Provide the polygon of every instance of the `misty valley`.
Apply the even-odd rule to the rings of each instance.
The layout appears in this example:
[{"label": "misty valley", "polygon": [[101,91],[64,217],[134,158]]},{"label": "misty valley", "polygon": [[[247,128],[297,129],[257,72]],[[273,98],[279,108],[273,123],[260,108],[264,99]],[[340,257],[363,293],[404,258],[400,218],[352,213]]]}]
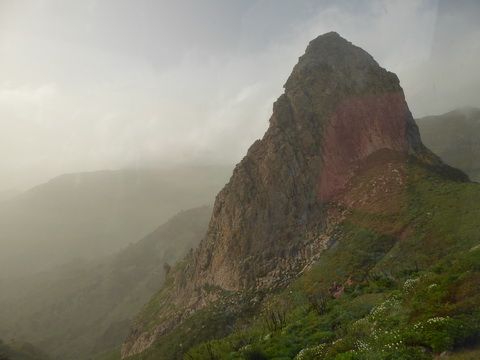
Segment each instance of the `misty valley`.
[{"label": "misty valley", "polygon": [[[399,1],[365,4],[316,2],[272,4],[268,2],[142,2],[136,5],[93,1],[79,4],[49,0],[28,7],[8,0],[0,8],[8,11],[0,33],[22,40],[28,26],[38,30],[39,48],[62,47],[74,61],[85,61],[76,74],[67,73],[79,83],[71,88],[54,83],[34,90],[35,76],[22,66],[30,83],[8,93],[0,80],[0,118],[26,120],[45,149],[28,147],[36,142],[26,126],[5,123],[0,145],[16,154],[0,156],[0,313],[0,360],[275,360],[480,359],[480,103],[473,100],[479,87],[474,73],[465,88],[446,74],[454,89],[447,93],[440,78],[426,95],[424,82],[444,70],[440,62],[415,63],[405,50],[410,48],[391,29],[405,29],[403,17],[412,17],[413,38],[432,40],[431,54],[449,54],[456,32],[447,37],[441,24],[460,24],[477,35],[477,2],[466,0],[457,8],[447,1],[422,2],[422,6]],[[102,113],[101,119],[69,133],[69,141],[51,135],[56,117],[63,119],[65,128]],[[461,69],[471,69],[460,40],[451,48],[462,60]],[[336,24],[349,35],[365,35],[365,43],[323,28]],[[277,91],[287,66],[278,57],[296,60],[281,90]],[[17,54],[34,50],[33,42],[23,46],[6,42]],[[56,76],[61,67],[43,66],[38,76]],[[384,37],[398,46],[398,51],[382,52]],[[2,66],[20,79],[22,72],[0,60]],[[77,94],[78,102],[62,99],[70,91]],[[26,140],[8,135],[21,128]],[[245,86],[242,71],[255,74]],[[113,65],[109,57],[130,54]],[[52,145],[51,164],[43,158]],[[276,43],[270,31],[281,28]],[[54,58],[37,56],[39,64]],[[97,76],[96,86],[84,85]],[[103,64],[98,76],[93,64]],[[430,32],[417,32],[432,23]],[[91,108],[80,103],[89,97]],[[362,19],[371,19],[368,31]]]}]

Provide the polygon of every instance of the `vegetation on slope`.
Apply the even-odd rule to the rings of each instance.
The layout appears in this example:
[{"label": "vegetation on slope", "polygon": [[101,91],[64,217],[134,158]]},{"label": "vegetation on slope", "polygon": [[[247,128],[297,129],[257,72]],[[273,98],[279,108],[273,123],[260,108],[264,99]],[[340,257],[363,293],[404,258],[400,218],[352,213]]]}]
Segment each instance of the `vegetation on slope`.
[{"label": "vegetation on slope", "polygon": [[[220,359],[413,359],[431,358],[435,354],[476,344],[480,338],[480,312],[478,306],[480,296],[477,290],[480,284],[480,248],[477,247],[440,261],[434,268],[426,270],[407,269],[402,272],[370,275],[362,281],[346,287],[342,296],[336,300],[327,289],[316,289],[312,295],[307,289],[285,292],[279,298],[283,299],[283,307],[274,311],[286,311],[284,327],[274,328],[264,319],[247,330],[230,336],[222,340],[216,340],[204,343],[190,350],[184,358],[211,359],[211,353]],[[305,286],[301,278],[295,286]]]},{"label": "vegetation on slope", "polygon": [[[215,303],[192,316],[148,350],[130,358],[141,359],[293,359],[426,359],[446,351],[453,351],[477,344],[480,339],[480,238],[478,232],[480,205],[480,185],[446,180],[444,176],[411,161],[406,168],[407,184],[396,177],[402,170],[392,161],[393,166],[366,166],[342,200],[330,205],[347,214],[337,230],[337,240],[315,265],[284,290],[269,294],[238,294],[226,293]],[[455,170],[451,170],[450,177],[456,177]]]},{"label": "vegetation on slope", "polygon": [[0,340],[0,360],[50,360],[50,357],[44,352],[30,343],[20,342],[13,340],[9,343],[4,343],[3,340]]}]

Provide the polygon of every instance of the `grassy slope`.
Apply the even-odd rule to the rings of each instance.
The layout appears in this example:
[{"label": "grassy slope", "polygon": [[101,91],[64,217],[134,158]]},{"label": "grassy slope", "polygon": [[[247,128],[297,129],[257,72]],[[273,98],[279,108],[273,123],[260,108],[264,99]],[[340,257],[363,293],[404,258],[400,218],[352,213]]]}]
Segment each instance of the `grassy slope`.
[{"label": "grassy slope", "polygon": [[[407,168],[406,184],[395,180],[396,171],[385,167],[367,167],[359,176],[350,191],[340,203],[330,205],[342,208],[348,202],[356,202],[338,229],[338,240],[321,258],[317,265],[280,293],[265,296],[263,302],[255,306],[247,300],[239,313],[227,316],[228,294],[223,299],[193,316],[149,350],[133,358],[144,359],[316,359],[320,358],[343,359],[414,359],[429,358],[445,350],[455,350],[480,340],[480,296],[477,290],[480,286],[480,248],[476,247],[479,243],[480,184],[450,182],[437,174],[411,162]],[[333,298],[331,289],[334,281],[345,286],[344,294],[337,299]],[[277,317],[277,327],[272,321],[272,317]],[[350,277],[351,285],[345,285]]]}]

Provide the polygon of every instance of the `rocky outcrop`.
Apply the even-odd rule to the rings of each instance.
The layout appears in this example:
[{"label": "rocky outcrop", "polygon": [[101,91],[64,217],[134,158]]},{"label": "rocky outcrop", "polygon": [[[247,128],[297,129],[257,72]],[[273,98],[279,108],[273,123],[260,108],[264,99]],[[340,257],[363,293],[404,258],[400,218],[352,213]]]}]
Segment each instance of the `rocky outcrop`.
[{"label": "rocky outcrop", "polygon": [[[329,215],[330,209],[328,204],[334,202],[356,171],[359,161],[382,149],[392,150],[404,157],[413,156],[433,166],[440,165],[441,161],[422,144],[417,127],[410,113],[397,77],[379,66],[369,54],[334,33],[329,33],[312,40],[285,84],[285,93],[275,102],[269,127],[263,138],[252,145],[243,160],[237,165],[229,182],[217,196],[208,231],[198,250],[186,259],[186,265],[172,276],[173,288],[162,292],[163,301],[174,306],[160,306],[156,315],[159,324],[146,326],[143,321],[136,321],[122,349],[123,357],[142,351],[156,341],[191,312],[204,306],[218,297],[218,291],[203,291],[205,287],[229,291],[270,289],[287,283],[328,247],[334,236],[330,230],[339,218]],[[167,313],[174,307],[176,312]]]},{"label": "rocky outcrop", "polygon": [[[188,271],[194,280],[188,285],[197,287],[204,283],[212,283],[229,290],[258,286],[259,281],[278,268],[279,259],[294,257],[300,243],[305,242],[305,233],[312,233],[312,239],[324,230],[322,207],[326,201],[332,200],[354,174],[356,162],[380,149],[389,149],[438,161],[421,143],[418,131],[406,104],[397,76],[383,69],[363,50],[354,46],[335,33],[329,33],[312,41],[294,69],[285,86],[285,93],[275,103],[270,126],[263,139],[254,143],[243,160],[236,168],[230,181],[217,197],[208,233]],[[276,259],[271,264],[268,259]]]}]

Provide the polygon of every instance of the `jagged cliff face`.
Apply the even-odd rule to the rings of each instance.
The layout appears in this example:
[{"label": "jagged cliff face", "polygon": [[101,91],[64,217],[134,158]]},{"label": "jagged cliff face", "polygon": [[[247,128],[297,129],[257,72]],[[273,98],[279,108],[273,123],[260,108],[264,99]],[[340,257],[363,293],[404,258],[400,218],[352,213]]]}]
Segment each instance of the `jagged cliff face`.
[{"label": "jagged cliff face", "polygon": [[[285,92],[274,105],[269,128],[262,139],[255,142],[235,169],[229,182],[217,197],[208,231],[198,250],[187,259],[186,266],[175,274],[174,285],[163,298],[174,305],[176,313],[165,314],[171,310],[161,310],[157,317],[168,319],[156,327],[147,331],[139,320],[133,328],[123,347],[123,356],[141,352],[193,310],[200,308],[217,297],[213,288],[231,291],[264,289],[285,284],[327,248],[331,240],[330,228],[335,221],[327,204],[341,199],[342,190],[353,176],[360,160],[381,149],[389,149],[406,156],[411,155],[430,163],[440,163],[439,159],[423,146],[396,76],[380,67],[370,55],[334,33],[328,33],[312,41],[285,84]],[[207,292],[203,290],[207,286],[211,289]]]},{"label": "jagged cliff face", "polygon": [[431,156],[421,143],[418,131],[409,111],[397,77],[379,66],[369,54],[345,40],[335,33],[329,33],[312,41],[294,69],[285,86],[285,92],[275,103],[269,127],[263,139],[254,143],[241,163],[237,166],[229,183],[218,195],[208,233],[187,272],[191,287],[197,287],[207,283],[231,290],[268,285],[283,271],[295,270],[297,253],[302,251],[304,243],[315,240],[324,230],[323,204],[333,199],[353,174],[357,161],[383,148],[424,157]]}]

